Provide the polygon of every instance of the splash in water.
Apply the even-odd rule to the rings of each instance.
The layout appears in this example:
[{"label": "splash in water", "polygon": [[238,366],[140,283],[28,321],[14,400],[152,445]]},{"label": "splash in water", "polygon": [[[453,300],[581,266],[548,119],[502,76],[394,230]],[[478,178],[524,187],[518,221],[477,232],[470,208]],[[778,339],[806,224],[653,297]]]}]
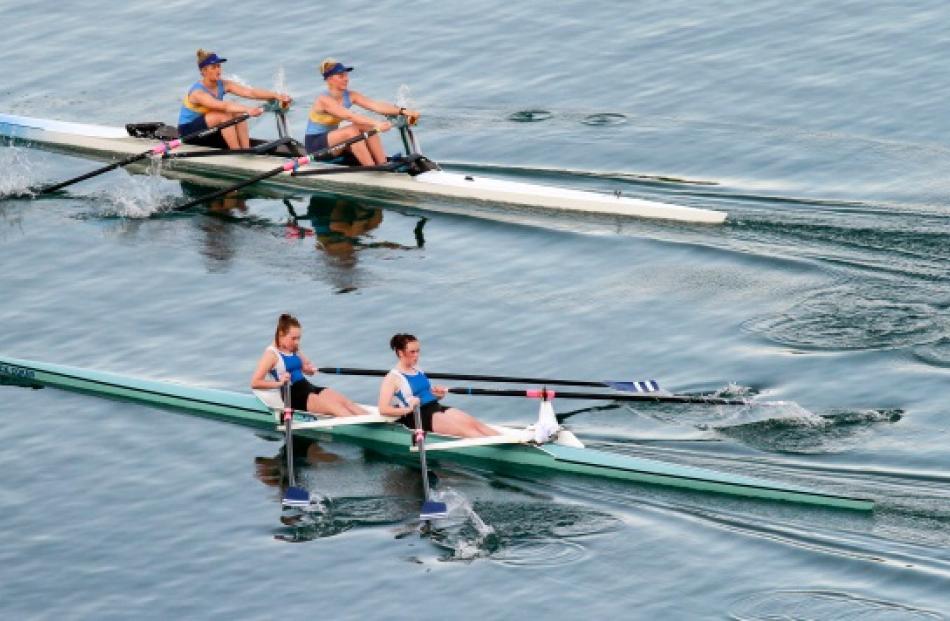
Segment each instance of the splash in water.
[{"label": "splash in water", "polygon": [[101,216],[116,216],[136,219],[149,217],[164,210],[180,194],[178,184],[161,176],[162,159],[149,159],[148,175],[132,175],[123,170],[118,178],[123,181],[110,183],[96,193],[96,197],[102,201],[96,213]]},{"label": "splash in water", "polygon": [[33,188],[40,184],[35,181],[34,177],[37,173],[37,167],[26,154],[26,150],[10,144],[5,148],[0,149],[0,169],[3,173],[0,177],[0,197],[7,197],[27,195],[33,195]]},{"label": "splash in water", "polygon": [[403,84],[397,89],[396,102],[399,107],[412,108],[416,108],[416,102],[412,96],[410,86]]}]

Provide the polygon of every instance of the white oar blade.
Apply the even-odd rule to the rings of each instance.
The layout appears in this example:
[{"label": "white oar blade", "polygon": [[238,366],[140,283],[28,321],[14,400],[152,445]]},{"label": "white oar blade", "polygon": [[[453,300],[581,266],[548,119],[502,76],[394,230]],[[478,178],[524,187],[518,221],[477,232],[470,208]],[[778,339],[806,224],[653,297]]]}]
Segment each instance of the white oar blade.
[{"label": "white oar blade", "polygon": [[607,386],[619,391],[638,393],[660,392],[660,386],[656,380],[636,381],[612,381],[609,380],[602,382]]},{"label": "white oar blade", "polygon": [[537,421],[534,427],[534,439],[536,443],[542,444],[550,441],[556,437],[560,428],[553,406],[552,402],[548,400],[541,400],[539,407],[539,412]]}]

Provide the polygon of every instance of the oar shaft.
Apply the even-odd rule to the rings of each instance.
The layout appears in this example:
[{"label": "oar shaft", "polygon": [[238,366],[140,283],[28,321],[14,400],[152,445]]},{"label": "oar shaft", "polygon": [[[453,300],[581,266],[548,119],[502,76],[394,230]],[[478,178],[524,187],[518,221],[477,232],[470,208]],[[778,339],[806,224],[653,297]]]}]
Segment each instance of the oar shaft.
[{"label": "oar shaft", "polygon": [[245,113],[218,125],[196,132],[187,135],[178,139],[162,143],[143,152],[129,156],[125,158],[84,174],[59,183],[42,187],[37,192],[41,194],[53,192],[68,186],[138,161],[152,155],[160,155],[168,152],[191,140],[207,137],[224,129],[247,120],[251,116]]},{"label": "oar shaft", "polygon": [[420,456],[420,463],[422,475],[422,479],[424,488],[424,499],[427,503],[430,499],[430,490],[428,478],[428,474],[425,445],[425,435],[422,424],[420,408],[418,405],[414,408],[414,420],[416,428],[414,431],[414,436],[416,441],[416,445]]},{"label": "oar shaft", "polygon": [[749,405],[746,400],[692,395],[625,394],[603,393],[565,392],[546,390],[514,390],[488,389],[468,387],[456,387],[447,389],[449,393],[467,395],[492,396],[508,396],[513,397],[577,399],[617,401],[667,403],[690,403],[710,405]]},{"label": "oar shaft", "polygon": [[289,160],[280,166],[224,189],[209,194],[174,208],[174,211],[182,211],[207,202],[227,195],[234,191],[259,182],[284,172],[290,172],[317,160],[327,155],[331,152],[367,139],[379,132],[375,128],[335,145],[301,157]]},{"label": "oar shaft", "polygon": [[[426,372],[427,376],[433,379],[476,381],[504,383],[516,383],[523,384],[576,386],[604,388],[606,383],[597,381],[523,377],[451,373],[432,373]],[[389,372],[385,370],[333,367],[318,368],[321,373],[344,375],[379,376],[384,376]]]},{"label": "oar shaft", "polygon": [[285,448],[287,460],[288,478],[289,488],[295,487],[293,444],[292,430],[293,412],[291,405],[289,383],[285,383],[281,388],[282,397],[284,404],[284,410],[282,414],[285,430]]}]

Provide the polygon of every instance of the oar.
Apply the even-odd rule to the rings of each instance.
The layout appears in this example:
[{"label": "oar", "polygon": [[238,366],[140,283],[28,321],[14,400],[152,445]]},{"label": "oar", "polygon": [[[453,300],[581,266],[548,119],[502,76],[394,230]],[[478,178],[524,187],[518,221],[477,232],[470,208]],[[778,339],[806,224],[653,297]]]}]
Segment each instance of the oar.
[{"label": "oar", "polygon": [[293,412],[290,400],[290,385],[288,381],[281,387],[281,391],[284,403],[283,419],[285,430],[285,443],[287,459],[288,479],[289,487],[285,490],[282,502],[284,507],[308,507],[311,503],[310,493],[301,487],[297,487],[295,482],[292,432]]},{"label": "oar", "polygon": [[552,399],[556,397],[564,399],[578,399],[667,403],[674,403],[716,405],[748,405],[747,401],[740,399],[734,399],[696,395],[626,394],[573,392],[558,392],[550,390],[514,390],[486,389],[467,387],[448,388],[448,393],[467,395],[498,396],[505,396]]},{"label": "oar", "polygon": [[[626,392],[646,393],[659,391],[660,387],[655,380],[635,381],[608,380],[600,381],[503,376],[450,373],[432,373],[426,372],[427,376],[434,379],[459,380],[470,381],[504,383],[534,384],[543,386],[552,385],[592,387],[602,388],[607,387]],[[317,369],[322,373],[344,375],[377,376],[385,376],[389,371],[383,370],[336,367],[326,367]]]},{"label": "oar", "polygon": [[224,196],[234,191],[277,175],[284,172],[289,172],[311,163],[327,155],[333,151],[339,150],[358,142],[366,140],[380,131],[374,128],[332,146],[304,156],[290,160],[280,166],[224,189],[199,198],[174,208],[175,211],[186,210],[195,206]]},{"label": "oar", "polygon": [[420,520],[430,520],[447,517],[448,513],[446,504],[441,502],[431,500],[425,449],[425,432],[422,425],[420,408],[417,404],[414,409],[414,419],[416,428],[413,433],[413,437],[420,456],[420,459],[424,492],[424,501],[420,513]]},{"label": "oar", "polygon": [[40,194],[53,192],[68,186],[140,160],[153,155],[162,155],[178,147],[185,142],[195,139],[203,138],[217,133],[226,128],[243,122],[250,118],[249,114],[245,113],[218,125],[202,130],[168,142],[164,142],[141,153],[129,156],[123,159],[87,173],[56,184],[44,186],[36,191]]}]

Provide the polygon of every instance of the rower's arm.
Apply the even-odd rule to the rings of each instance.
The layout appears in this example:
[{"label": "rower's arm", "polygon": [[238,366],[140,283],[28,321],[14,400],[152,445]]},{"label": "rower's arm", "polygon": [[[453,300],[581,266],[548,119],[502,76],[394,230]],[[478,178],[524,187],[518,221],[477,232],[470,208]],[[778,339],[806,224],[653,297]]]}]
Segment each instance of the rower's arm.
[{"label": "rower's arm", "polygon": [[196,89],[189,96],[190,101],[207,109],[218,112],[225,112],[239,114],[247,112],[251,112],[252,108],[235,102],[219,100],[200,90]]},{"label": "rower's arm", "polygon": [[300,358],[302,363],[302,370],[304,374],[309,375],[314,375],[317,371],[316,367],[313,364],[310,359],[305,356],[300,352],[297,353]]},{"label": "rower's arm", "polygon": [[411,124],[415,124],[421,114],[418,111],[398,106],[399,105],[374,100],[359,93],[354,91],[350,91],[350,95],[351,99],[354,104],[382,115],[394,116],[401,115],[406,116],[409,120]]},{"label": "rower's arm", "polygon": [[266,378],[270,371],[277,364],[276,355],[271,351],[267,349],[261,357],[255,370],[252,376],[250,385],[252,389],[269,389],[280,388],[285,382],[284,377],[280,380],[271,380]]},{"label": "rower's arm", "polygon": [[398,407],[392,405],[392,403],[397,387],[391,377],[386,376],[381,385],[378,402],[377,406],[380,414],[386,416],[400,416],[408,414],[412,412],[412,408],[405,406]]},{"label": "rower's arm", "polygon": [[374,119],[370,117],[358,114],[340,104],[331,97],[325,96],[320,96],[315,104],[317,108],[317,102],[322,110],[339,118],[347,120],[358,126],[362,129],[368,129],[379,126],[385,125],[387,130],[389,124],[385,122]]},{"label": "rower's arm", "polygon": [[263,100],[280,100],[286,107],[292,100],[289,95],[274,91],[246,86],[230,80],[225,80],[225,90],[238,96],[250,99]]}]

